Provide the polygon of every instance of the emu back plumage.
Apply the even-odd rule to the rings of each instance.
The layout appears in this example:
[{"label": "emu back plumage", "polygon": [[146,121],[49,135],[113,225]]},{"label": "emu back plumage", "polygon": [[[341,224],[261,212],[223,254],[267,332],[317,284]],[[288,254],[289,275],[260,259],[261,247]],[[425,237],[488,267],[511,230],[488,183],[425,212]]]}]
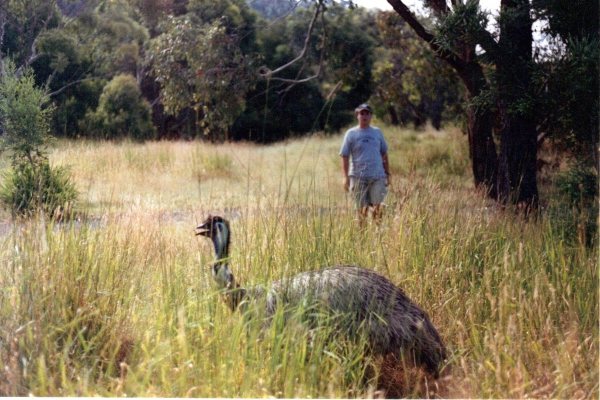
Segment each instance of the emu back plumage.
[{"label": "emu back plumage", "polygon": [[[336,316],[341,329],[347,332],[366,335],[373,353],[382,355],[392,353],[398,355],[400,348],[417,363],[424,365],[429,372],[437,374],[442,363],[446,356],[446,348],[438,332],[423,309],[409,299],[403,291],[383,276],[371,270],[351,265],[338,265],[317,270],[306,272],[272,283],[266,294],[266,315],[271,316],[279,305],[294,306],[311,303]],[[254,297],[262,297],[263,293],[259,286],[248,290],[248,295]]]}]

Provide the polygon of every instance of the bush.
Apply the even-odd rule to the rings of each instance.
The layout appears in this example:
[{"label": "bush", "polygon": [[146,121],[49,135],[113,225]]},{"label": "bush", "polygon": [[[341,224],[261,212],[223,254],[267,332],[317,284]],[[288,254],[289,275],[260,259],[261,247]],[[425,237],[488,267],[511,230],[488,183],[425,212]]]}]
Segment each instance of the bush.
[{"label": "bush", "polygon": [[556,184],[557,188],[562,194],[566,195],[571,204],[579,206],[583,205],[586,206],[590,203],[594,202],[594,198],[598,196],[598,175],[593,167],[586,167],[585,165],[576,163],[568,170],[562,173],[557,177]]},{"label": "bush", "polygon": [[[38,211],[38,188],[31,163],[27,162],[21,162],[15,164],[12,168],[5,171],[1,174],[2,180],[0,184],[0,204],[15,215],[22,216],[28,216]],[[53,169],[45,158],[37,162],[42,183],[41,192],[41,201],[45,212],[53,218],[61,216],[64,212],[68,212],[78,196],[78,192],[71,180],[69,168],[60,166]]]},{"label": "bush", "polygon": [[143,99],[134,77],[129,75],[118,75],[104,87],[97,110],[86,114],[85,124],[91,136],[104,139],[127,138],[140,141],[154,139],[156,135],[155,127],[153,127],[150,106],[147,101]]},{"label": "bush", "polygon": [[578,242],[589,247],[593,246],[597,242],[598,224],[597,226],[599,208],[597,199],[598,195],[598,176],[595,168],[586,166],[585,163],[574,163],[570,169],[560,174],[556,180],[556,185],[558,192],[565,196],[569,205],[570,209],[560,212],[557,210],[551,210],[550,214],[557,224],[558,228],[563,230],[572,238],[576,238]]}]

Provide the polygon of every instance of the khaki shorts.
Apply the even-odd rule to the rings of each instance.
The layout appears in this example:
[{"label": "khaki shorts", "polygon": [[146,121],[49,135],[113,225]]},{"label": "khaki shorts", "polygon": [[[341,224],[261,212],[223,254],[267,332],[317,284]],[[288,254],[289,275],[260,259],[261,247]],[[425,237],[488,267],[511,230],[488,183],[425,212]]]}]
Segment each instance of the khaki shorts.
[{"label": "khaki shorts", "polygon": [[366,207],[383,203],[384,200],[387,194],[386,182],[386,178],[365,179],[350,177],[350,190],[354,197],[356,210]]}]

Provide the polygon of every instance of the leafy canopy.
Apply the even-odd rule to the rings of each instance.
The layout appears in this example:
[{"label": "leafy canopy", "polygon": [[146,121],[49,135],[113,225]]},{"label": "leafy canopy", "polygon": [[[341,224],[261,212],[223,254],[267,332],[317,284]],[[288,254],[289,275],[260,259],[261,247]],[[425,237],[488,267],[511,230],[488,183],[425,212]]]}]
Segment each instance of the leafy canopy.
[{"label": "leafy canopy", "polygon": [[0,86],[1,90],[0,101],[0,125],[2,132],[0,139],[0,152],[8,150],[12,151],[13,160],[23,157],[31,161],[35,156],[42,156],[53,138],[49,135],[50,128],[49,122],[54,108],[48,104],[50,98],[44,90],[36,87],[33,70],[29,68],[25,69],[21,76],[17,78],[14,63],[6,62],[6,74],[0,76]]}]

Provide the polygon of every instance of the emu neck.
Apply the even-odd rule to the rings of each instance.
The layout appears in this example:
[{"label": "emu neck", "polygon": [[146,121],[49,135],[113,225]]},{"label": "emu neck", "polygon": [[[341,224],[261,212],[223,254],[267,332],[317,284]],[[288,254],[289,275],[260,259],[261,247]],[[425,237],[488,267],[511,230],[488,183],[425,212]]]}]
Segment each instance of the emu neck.
[{"label": "emu neck", "polygon": [[233,312],[238,306],[244,298],[246,294],[245,289],[240,287],[240,285],[236,283],[233,274],[230,269],[228,263],[221,259],[216,261],[213,265],[213,276],[219,287],[225,291],[226,302]]},{"label": "emu neck", "polygon": [[215,263],[222,263],[228,258],[229,252],[229,237],[228,232],[222,231],[212,239],[214,247],[215,253]]},{"label": "emu neck", "polygon": [[213,265],[213,277],[221,289],[231,289],[234,281],[233,275],[228,265],[228,261],[229,233],[225,225],[221,225],[217,234],[212,237],[215,253],[215,261]]},{"label": "emu neck", "polygon": [[229,256],[229,244],[225,239],[225,241],[220,237],[216,237],[213,241],[215,248],[215,264],[220,263],[218,264],[223,264]]},{"label": "emu neck", "polygon": [[229,257],[229,233],[226,227],[222,227],[218,234],[213,238],[213,242],[215,251],[215,261],[212,269],[213,277],[221,290],[226,290],[226,301],[230,308],[234,311],[245,296],[245,290],[238,285],[235,281],[234,275],[229,267],[228,259]]}]

